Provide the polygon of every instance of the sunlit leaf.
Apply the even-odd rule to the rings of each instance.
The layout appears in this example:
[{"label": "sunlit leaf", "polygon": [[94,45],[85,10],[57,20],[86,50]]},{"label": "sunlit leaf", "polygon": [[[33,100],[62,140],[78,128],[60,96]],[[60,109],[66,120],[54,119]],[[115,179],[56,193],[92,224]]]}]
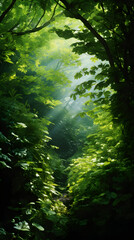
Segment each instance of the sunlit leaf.
[{"label": "sunlit leaf", "polygon": [[0,161],[1,168],[11,168],[8,164],[3,161]]},{"label": "sunlit leaf", "polygon": [[45,230],[44,227],[43,227],[39,224],[34,222],[33,221],[32,226],[36,227],[39,231],[44,231]]},{"label": "sunlit leaf", "polygon": [[14,225],[14,228],[20,231],[30,231],[30,229],[29,224],[25,221],[17,223]]}]

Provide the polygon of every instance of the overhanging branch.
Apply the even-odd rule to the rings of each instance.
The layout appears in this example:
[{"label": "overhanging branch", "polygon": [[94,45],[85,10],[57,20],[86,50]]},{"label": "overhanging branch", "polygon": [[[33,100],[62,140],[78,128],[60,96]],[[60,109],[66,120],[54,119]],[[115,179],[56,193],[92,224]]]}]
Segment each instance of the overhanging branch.
[{"label": "overhanging branch", "polygon": [[78,13],[74,16],[78,17],[76,18],[82,21],[81,22],[86,26],[84,27],[87,27],[98,40],[102,45],[104,48],[106,53],[111,67],[114,67],[114,62],[113,57],[111,53],[110,49],[106,41],[95,29],[96,28],[93,28],[89,22],[83,17]]},{"label": "overhanging branch", "polygon": [[20,36],[28,34],[37,32],[48,26],[50,23],[54,21],[56,17],[58,17],[62,15],[62,13],[55,15],[57,5],[58,5],[57,3],[56,6],[55,6],[51,17],[50,20],[49,20],[40,26],[38,27],[39,22],[40,22],[44,15],[45,14],[43,14],[36,25],[33,29],[31,29],[21,32],[12,32],[12,34],[14,34],[18,36]]},{"label": "overhanging branch", "polygon": [[[103,47],[104,48],[108,58],[109,63],[111,67],[114,67],[114,62],[112,54],[108,45],[106,41],[95,29],[96,28],[93,28],[89,21],[85,19],[82,15],[80,15],[76,9],[72,9],[70,4],[65,0],[60,0],[64,5],[65,6],[67,11],[70,12],[71,15],[75,18],[80,20],[88,30],[90,30],[92,34],[96,37]],[[59,5],[65,9],[61,4]],[[57,2],[58,4],[57,0],[55,0]]]},{"label": "overhanging branch", "polygon": [[11,4],[10,4],[6,10],[1,14],[0,18],[0,22],[2,22],[4,18],[7,14],[13,7],[16,1],[17,0],[12,0]]}]

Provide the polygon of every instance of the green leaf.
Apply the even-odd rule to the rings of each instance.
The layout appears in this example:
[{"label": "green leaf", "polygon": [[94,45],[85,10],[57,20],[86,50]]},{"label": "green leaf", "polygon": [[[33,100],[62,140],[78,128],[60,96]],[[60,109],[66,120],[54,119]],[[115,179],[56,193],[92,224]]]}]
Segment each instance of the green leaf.
[{"label": "green leaf", "polygon": [[4,159],[6,161],[11,162],[11,160],[8,156],[4,154],[0,154],[0,158]]},{"label": "green leaf", "polygon": [[90,80],[88,81],[83,83],[86,89],[89,89],[87,90],[91,89],[91,88],[96,81],[94,80]]},{"label": "green leaf", "polygon": [[83,75],[81,72],[79,72],[75,74],[74,78],[77,79],[81,78]]},{"label": "green leaf", "polygon": [[20,231],[30,231],[30,229],[29,224],[25,221],[17,223],[16,223],[14,227],[16,229]]},{"label": "green leaf", "polygon": [[27,128],[26,124],[22,123],[23,122],[18,122],[16,126],[16,128]]},{"label": "green leaf", "polygon": [[5,161],[0,161],[0,167],[5,168],[12,168],[4,162]]},{"label": "green leaf", "polygon": [[44,231],[45,230],[44,227],[43,227],[39,224],[34,222],[33,221],[32,226],[36,227],[39,231]]},{"label": "green leaf", "polygon": [[6,231],[4,230],[6,229],[0,228],[0,236],[3,236],[1,235],[6,236]]},{"label": "green leaf", "polygon": [[38,172],[42,172],[44,170],[41,168],[33,168],[34,170]]},{"label": "green leaf", "polygon": [[92,60],[95,64],[95,62],[99,60],[98,59],[95,55],[94,57],[91,57],[90,60]]},{"label": "green leaf", "polygon": [[86,115],[86,113],[84,112],[82,112],[78,114],[81,118],[84,118]]},{"label": "green leaf", "polygon": [[71,94],[71,96],[69,97],[73,98],[74,102],[76,99],[76,94]]},{"label": "green leaf", "polygon": [[111,95],[110,91],[106,91],[105,90],[104,95],[106,98],[110,96]]},{"label": "green leaf", "polygon": [[106,84],[105,85],[105,81],[103,81],[99,82],[97,85],[96,83],[95,89],[103,90],[101,89],[104,88]]},{"label": "green leaf", "polygon": [[94,66],[92,68],[91,66],[90,73],[91,75],[95,75],[95,74],[98,69],[98,67]]}]

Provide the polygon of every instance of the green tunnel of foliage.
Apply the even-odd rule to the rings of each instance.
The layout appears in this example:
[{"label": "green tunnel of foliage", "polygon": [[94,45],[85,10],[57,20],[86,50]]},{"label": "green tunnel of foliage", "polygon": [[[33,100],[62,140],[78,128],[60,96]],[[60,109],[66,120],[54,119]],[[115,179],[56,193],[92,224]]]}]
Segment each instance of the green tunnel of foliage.
[{"label": "green tunnel of foliage", "polygon": [[[22,240],[62,240],[78,238],[85,239],[109,238],[127,236],[132,234],[134,218],[134,190],[133,186],[134,176],[133,158],[134,154],[134,126],[133,122],[134,106],[134,84],[133,80],[134,70],[133,21],[134,4],[133,0],[119,2],[108,0],[86,2],[82,0],[78,1],[72,0],[51,1],[35,0],[31,1],[11,0],[2,0],[0,4],[0,112],[0,193],[0,239],[5,240],[13,239]],[[73,104],[66,108],[60,101],[67,93],[74,69],[74,78],[78,81],[83,78],[82,82],[77,84],[71,96],[73,100]],[[80,54],[91,55],[94,66],[87,65],[80,67],[78,58]],[[78,97],[86,99],[81,112],[72,116],[71,107],[76,106],[74,102],[78,103]]]}]

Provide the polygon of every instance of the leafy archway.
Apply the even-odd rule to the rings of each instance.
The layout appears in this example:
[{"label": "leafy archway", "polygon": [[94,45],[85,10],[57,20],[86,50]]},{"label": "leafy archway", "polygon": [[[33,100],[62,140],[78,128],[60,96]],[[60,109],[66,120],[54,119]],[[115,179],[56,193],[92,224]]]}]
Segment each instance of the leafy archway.
[{"label": "leafy archway", "polygon": [[[134,0],[113,1],[107,0],[82,1],[69,0],[53,1],[36,0],[32,1],[10,0],[2,1],[0,5],[0,48],[1,52],[0,61],[0,80],[1,84],[0,95],[0,108],[1,112],[0,129],[0,186],[1,190],[0,209],[0,238],[5,239],[63,239],[80,237],[107,237],[124,236],[131,232],[131,224],[134,219],[134,212],[133,201],[134,197],[133,184],[134,127],[133,123],[134,105],[134,84],[133,80],[134,68],[134,48],[133,44],[134,30]],[[70,90],[71,99],[65,103],[64,98]],[[86,56],[86,60],[80,65],[80,55]],[[69,88],[73,77],[77,83]],[[83,101],[83,107],[75,107]],[[63,184],[65,176],[68,185]],[[90,65],[91,60],[95,65]]]}]

